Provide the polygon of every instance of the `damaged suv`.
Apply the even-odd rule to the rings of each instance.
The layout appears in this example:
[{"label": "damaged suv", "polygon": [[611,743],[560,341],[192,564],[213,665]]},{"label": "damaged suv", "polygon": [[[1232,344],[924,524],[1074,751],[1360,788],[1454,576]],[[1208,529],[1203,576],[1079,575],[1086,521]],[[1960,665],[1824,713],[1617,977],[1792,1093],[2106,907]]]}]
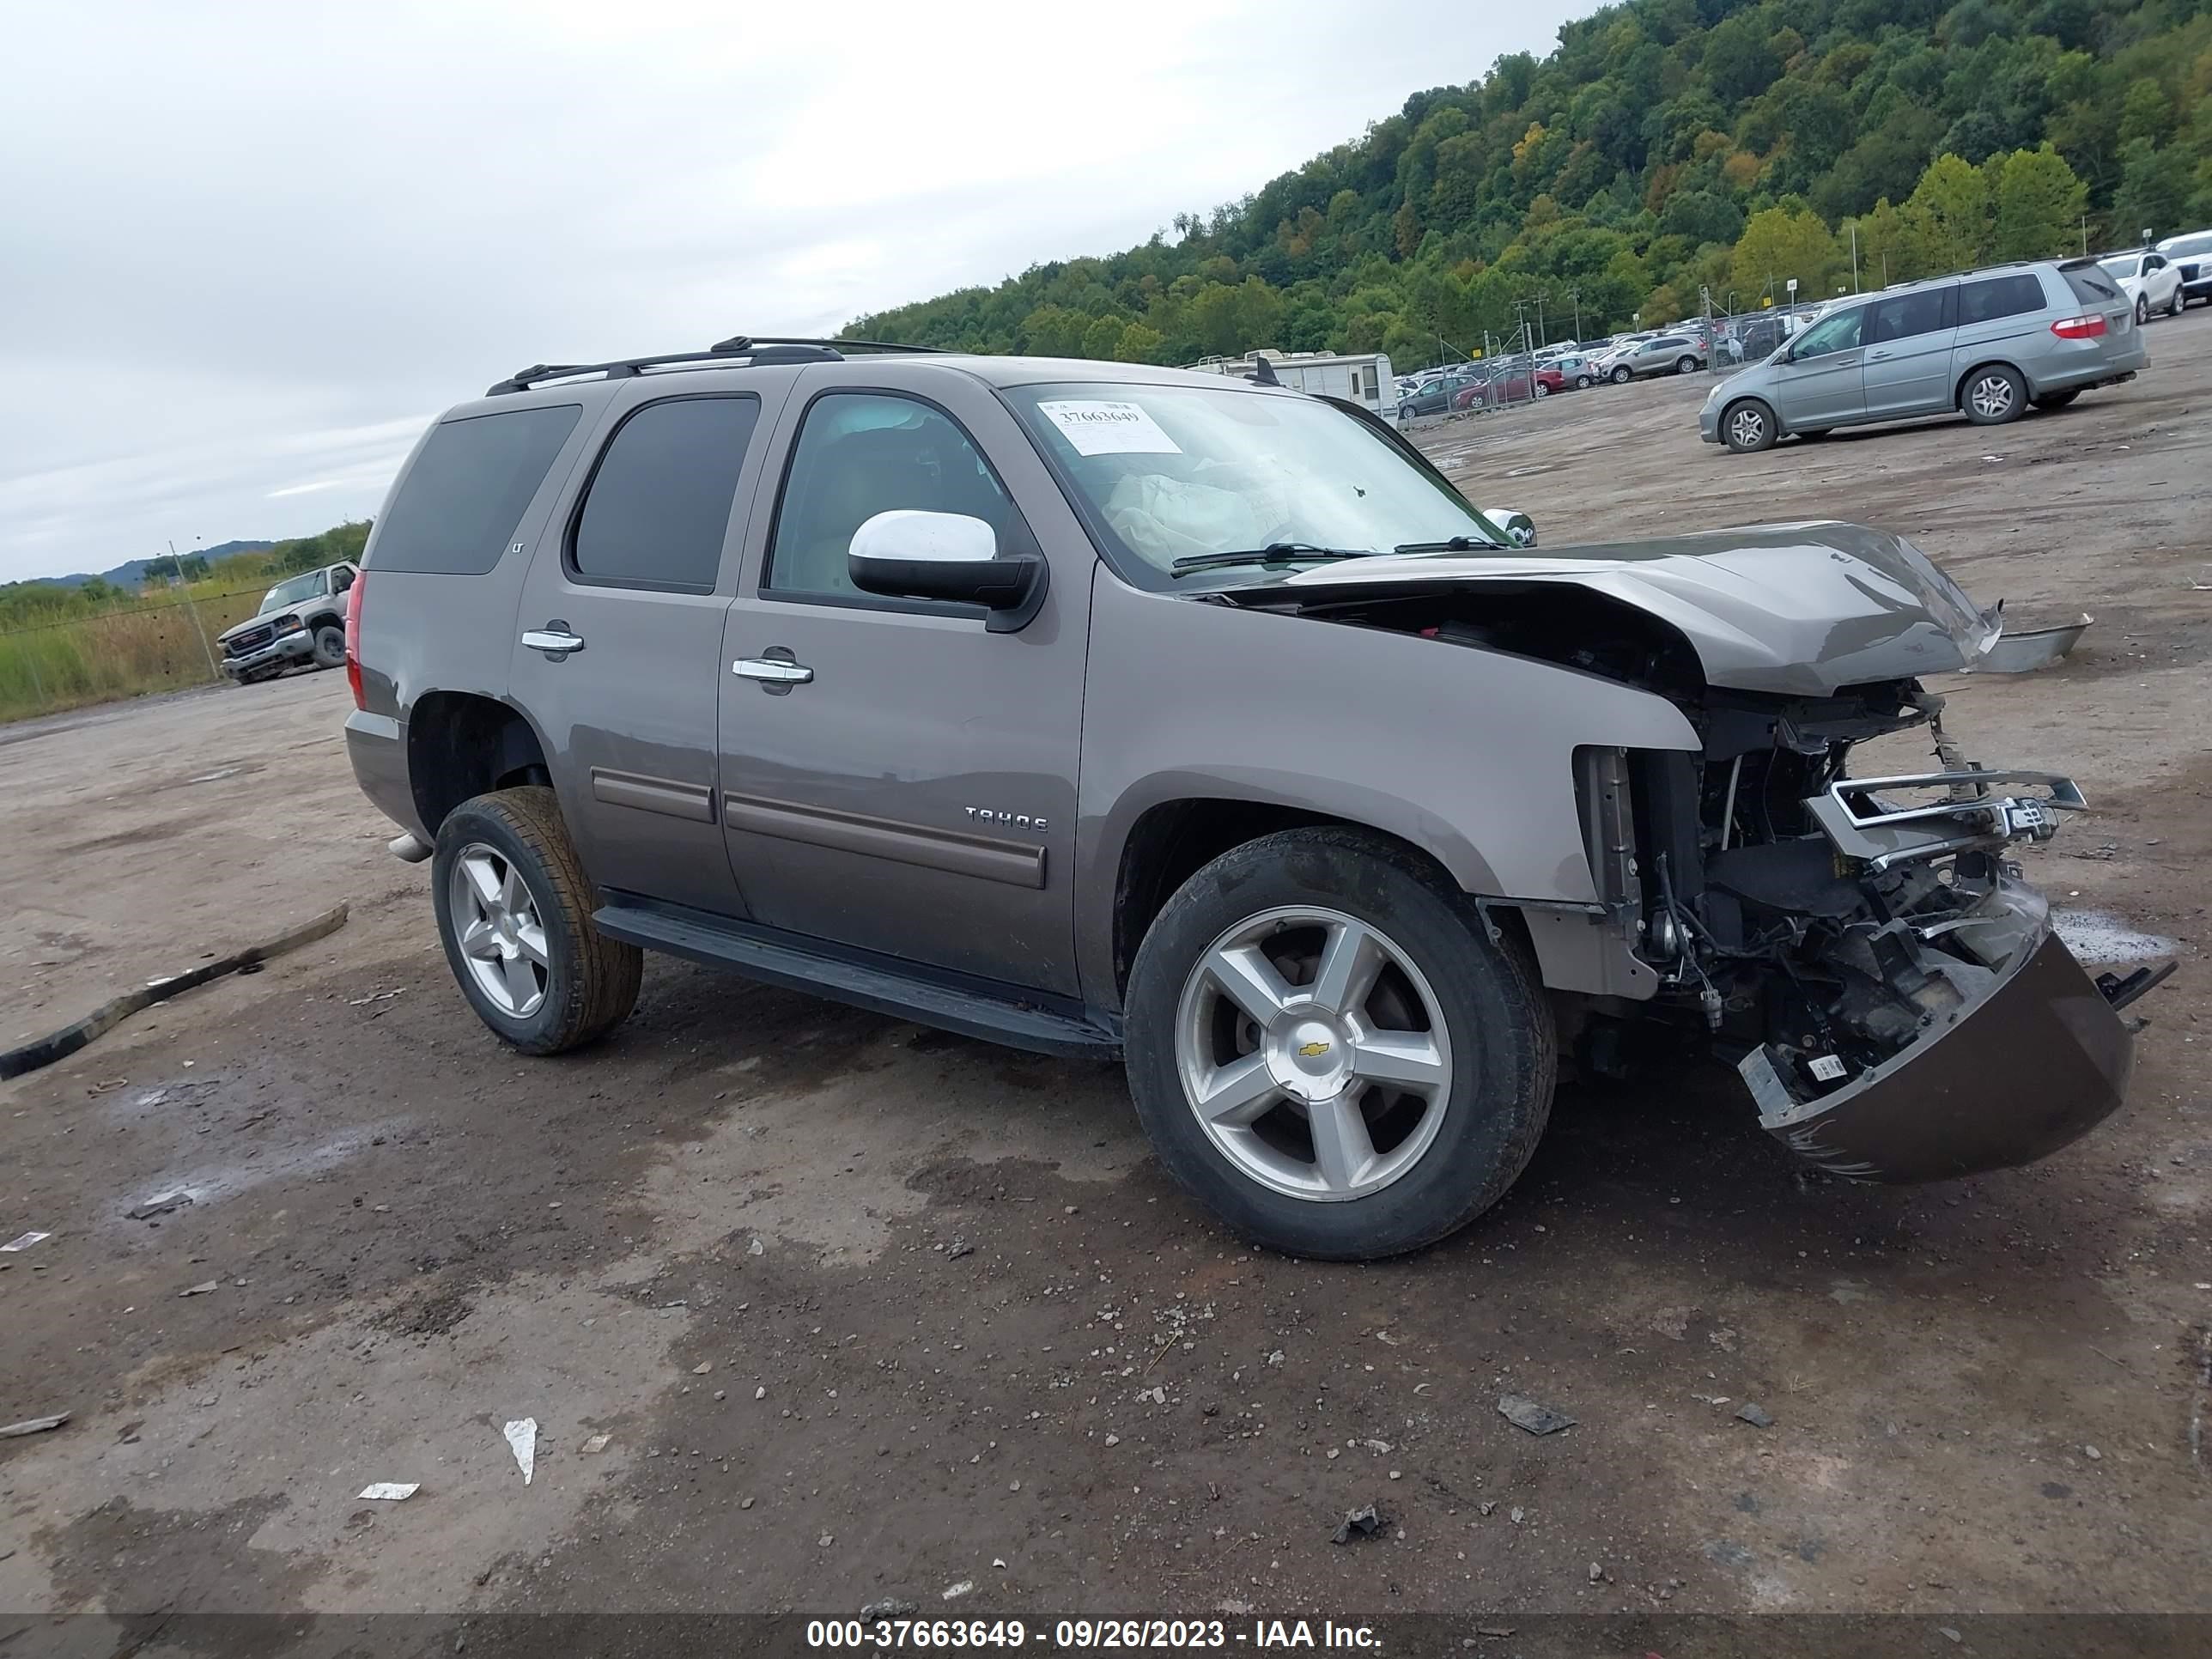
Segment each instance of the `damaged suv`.
[{"label": "damaged suv", "polygon": [[[1142,1122],[1170,1171],[1246,1237],[1316,1257],[1375,1258],[1437,1240],[1493,1203],[1522,1170],[1545,1124],[1562,1052],[1602,1054],[1652,1021],[1683,1030],[1738,1069],[1759,1125],[1820,1167],[1861,1180],[1938,1179],[2034,1159],[2080,1136],[2121,1103],[2131,1049],[2118,1010],[2148,980],[2093,982],[2069,954],[2007,849],[2051,836],[2082,798],[2063,777],[1968,764],[1921,679],[1974,665],[1997,628],[1907,541],[1850,524],[1805,524],[1539,552],[1522,521],[1481,513],[1390,428],[1355,405],[1170,369],[738,337],[701,353],[523,371],[434,424],[398,477],[349,597],[352,764],[409,859],[430,857],[437,923],[460,990],[490,1030],[523,1052],[550,1054],[600,1036],[632,1008],[646,947],[1044,1054],[1121,1058]],[[1918,727],[1936,763],[1914,776],[1854,776],[1855,744]]]}]

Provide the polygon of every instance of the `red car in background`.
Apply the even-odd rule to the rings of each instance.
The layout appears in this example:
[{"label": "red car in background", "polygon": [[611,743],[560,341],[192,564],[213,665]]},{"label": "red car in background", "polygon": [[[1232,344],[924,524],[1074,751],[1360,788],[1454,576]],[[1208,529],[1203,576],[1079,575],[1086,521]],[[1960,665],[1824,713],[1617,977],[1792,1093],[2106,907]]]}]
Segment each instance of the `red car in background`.
[{"label": "red car in background", "polygon": [[1479,407],[1497,407],[1510,403],[1528,401],[1537,395],[1529,370],[1525,365],[1499,369],[1491,376],[1462,390],[1454,398],[1454,407],[1462,410]]}]

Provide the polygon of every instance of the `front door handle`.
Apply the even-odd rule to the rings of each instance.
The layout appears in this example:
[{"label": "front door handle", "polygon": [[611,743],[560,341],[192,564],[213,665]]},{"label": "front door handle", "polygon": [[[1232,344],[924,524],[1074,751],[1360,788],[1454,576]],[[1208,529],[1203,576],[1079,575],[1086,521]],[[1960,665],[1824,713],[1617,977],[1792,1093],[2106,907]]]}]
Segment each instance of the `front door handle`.
[{"label": "front door handle", "polygon": [[525,647],[547,653],[551,659],[558,660],[571,653],[583,650],[586,643],[583,638],[569,631],[565,622],[557,619],[548,623],[543,629],[526,630],[521,635],[521,642]]},{"label": "front door handle", "polygon": [[1866,361],[1874,362],[1888,360],[1893,354],[1887,349],[1872,349],[1866,353]]},{"label": "front door handle", "polygon": [[732,672],[739,676],[766,683],[772,688],[811,683],[815,676],[812,669],[785,657],[767,657],[738,659],[732,664]]}]

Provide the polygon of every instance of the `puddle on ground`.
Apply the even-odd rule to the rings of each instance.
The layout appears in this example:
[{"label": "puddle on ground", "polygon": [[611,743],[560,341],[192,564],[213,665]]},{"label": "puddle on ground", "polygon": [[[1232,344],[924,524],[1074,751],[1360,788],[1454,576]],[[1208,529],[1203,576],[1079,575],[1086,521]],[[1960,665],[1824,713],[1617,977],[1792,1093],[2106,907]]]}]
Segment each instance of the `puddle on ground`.
[{"label": "puddle on ground", "polygon": [[2178,948],[2174,940],[2142,933],[2108,913],[2094,911],[2053,911],[2053,928],[2075,957],[2085,965],[2100,965],[2150,961],[2175,955]]}]

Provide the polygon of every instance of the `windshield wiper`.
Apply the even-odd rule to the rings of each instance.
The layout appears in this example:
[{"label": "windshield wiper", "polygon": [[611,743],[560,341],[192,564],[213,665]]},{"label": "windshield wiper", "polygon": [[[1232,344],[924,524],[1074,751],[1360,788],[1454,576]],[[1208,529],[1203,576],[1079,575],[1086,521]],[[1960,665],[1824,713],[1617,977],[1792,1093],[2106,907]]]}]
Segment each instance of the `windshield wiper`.
[{"label": "windshield wiper", "polygon": [[1396,545],[1393,550],[1395,554],[1404,555],[1487,550],[1498,547],[1500,544],[1459,534],[1446,539],[1424,542],[1413,542]]},{"label": "windshield wiper", "polygon": [[1261,549],[1217,552],[1177,559],[1171,563],[1170,571],[1177,575],[1209,568],[1255,563],[1266,567],[1281,567],[1295,562],[1340,560],[1371,556],[1368,550],[1328,548],[1300,542],[1276,542]]}]

